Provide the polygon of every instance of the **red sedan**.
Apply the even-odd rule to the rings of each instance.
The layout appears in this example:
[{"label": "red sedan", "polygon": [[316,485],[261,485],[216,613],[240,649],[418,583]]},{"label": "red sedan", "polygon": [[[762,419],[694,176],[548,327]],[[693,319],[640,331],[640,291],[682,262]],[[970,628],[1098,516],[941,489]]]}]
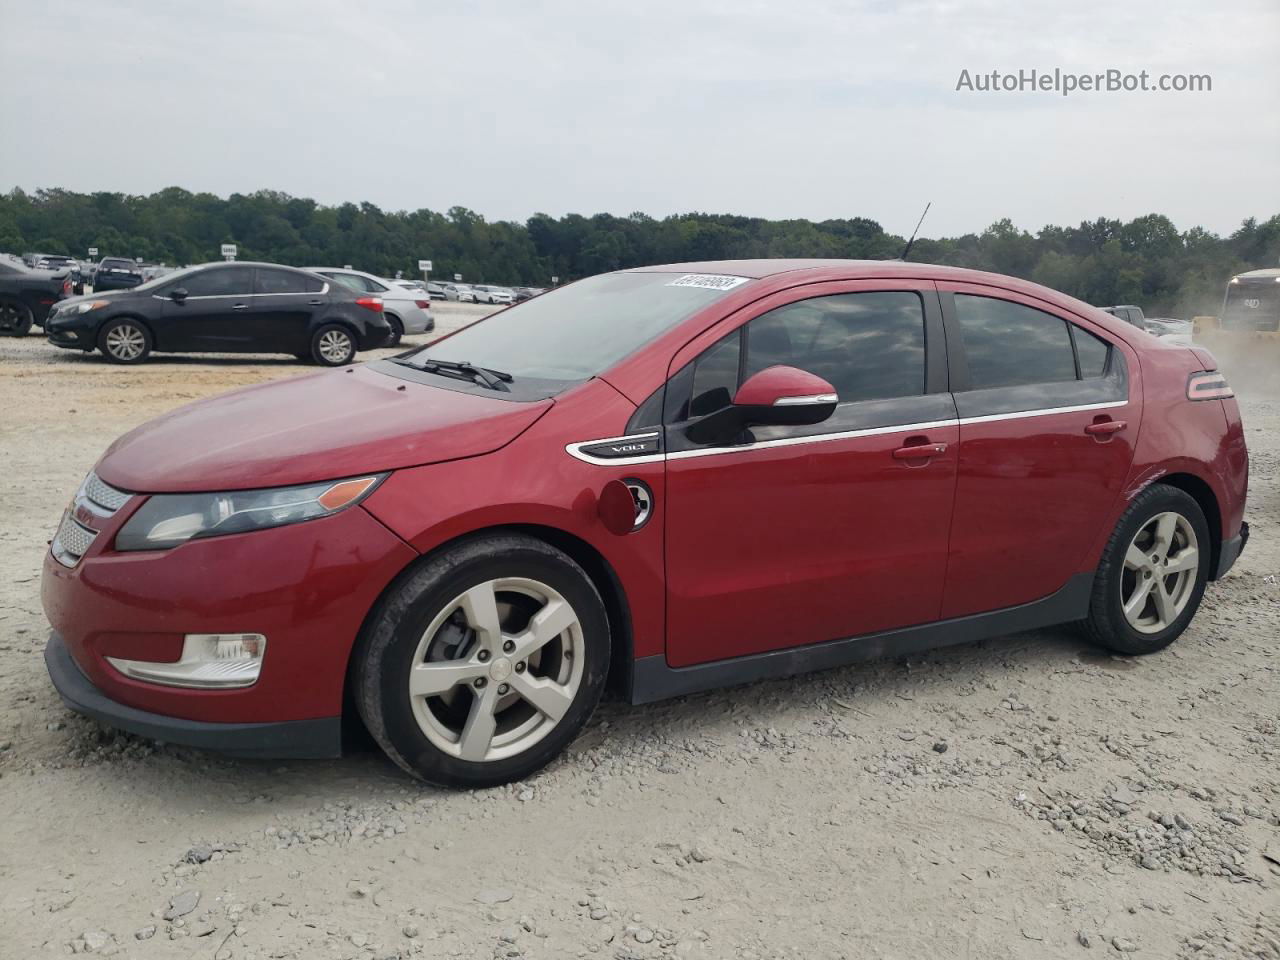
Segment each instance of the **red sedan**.
[{"label": "red sedan", "polygon": [[53,681],[71,708],[142,735],[250,756],[336,756],[346,707],[405,771],[442,785],[479,786],[519,779],[552,760],[580,731],[609,682],[633,703],[1079,620],[1099,644],[1126,654],[1153,653],[1179,637],[1197,610],[1207,581],[1225,575],[1244,546],[1248,457],[1237,402],[1207,351],[1172,346],[1077,300],[1025,281],[959,269],[897,262],[764,260],[658,266],[592,277],[505,310],[428,347],[388,359],[245,389],[176,410],[116,440],[75,495],[44,562],[43,604],[54,631],[45,655]]}]

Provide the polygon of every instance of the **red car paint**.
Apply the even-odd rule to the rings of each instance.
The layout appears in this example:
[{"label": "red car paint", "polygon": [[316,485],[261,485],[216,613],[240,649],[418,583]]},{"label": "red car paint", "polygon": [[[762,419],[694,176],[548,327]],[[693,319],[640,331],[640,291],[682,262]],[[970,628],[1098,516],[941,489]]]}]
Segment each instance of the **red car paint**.
[{"label": "red car paint", "polygon": [[[616,634],[623,670],[636,659],[657,656],[678,667],[928,622],[1044,598],[1076,574],[1092,571],[1127,501],[1153,480],[1170,477],[1210,493],[1219,541],[1239,535],[1245,500],[1248,458],[1234,400],[1191,403],[1184,393],[1189,372],[1205,365],[1202,355],[1170,346],[1088,305],[1025,281],[953,268],[896,262],[736,261],[644,269],[753,277],[605,371],[549,400],[521,403],[402,381],[363,366],[266,384],[187,406],[129,433],[111,446],[95,470],[106,483],[140,494],[108,521],[84,518],[101,535],[73,569],[46,557],[42,594],[46,613],[82,671],[111,700],[166,716],[225,722],[262,722],[338,716],[351,649],[364,619],[391,582],[420,557],[464,536],[497,527],[526,529],[598,560],[592,573],[620,599]],[[818,444],[762,447],[702,456],[661,455],[614,464],[582,455],[574,445],[622,436],[637,407],[688,361],[728,331],[776,306],[819,294],[888,289],[921,292],[979,290],[1057,314],[1109,341],[1128,361],[1128,400],[1105,409],[967,419],[955,414],[897,429],[865,431]],[[364,502],[339,514],[295,525],[196,541],[165,551],[117,553],[113,535],[149,494],[258,488],[386,472],[391,474]],[[184,633],[258,631],[270,637],[261,679],[250,688],[216,692],[169,688],[124,678],[103,657],[175,659]],[[641,480],[653,491],[653,515],[642,528],[624,535],[609,531],[597,502],[606,485],[621,479]],[[1085,430],[1109,419],[1125,428],[1099,436]]]}]

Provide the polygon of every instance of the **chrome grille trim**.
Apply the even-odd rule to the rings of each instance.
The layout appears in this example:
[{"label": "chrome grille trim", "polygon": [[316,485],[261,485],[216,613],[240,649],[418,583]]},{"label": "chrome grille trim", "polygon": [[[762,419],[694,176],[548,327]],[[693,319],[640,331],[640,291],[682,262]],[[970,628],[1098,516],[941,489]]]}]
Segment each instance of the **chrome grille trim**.
[{"label": "chrome grille trim", "polygon": [[77,499],[82,499],[88,501],[87,505],[92,509],[96,506],[95,513],[103,513],[107,516],[113,514],[128,502],[131,494],[117,489],[102,481],[94,472],[90,472],[81,486]]},{"label": "chrome grille trim", "polygon": [[50,547],[55,559],[65,567],[74,567],[96,539],[97,532],[82,525],[68,511],[64,516],[57,533]]}]

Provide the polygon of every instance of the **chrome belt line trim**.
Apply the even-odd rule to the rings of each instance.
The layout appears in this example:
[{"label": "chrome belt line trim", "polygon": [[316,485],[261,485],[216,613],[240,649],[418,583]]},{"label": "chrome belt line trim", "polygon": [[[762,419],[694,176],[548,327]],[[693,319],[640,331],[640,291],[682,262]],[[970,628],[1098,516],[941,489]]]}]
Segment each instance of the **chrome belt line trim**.
[{"label": "chrome belt line trim", "polygon": [[600,458],[584,453],[581,448],[604,443],[646,439],[656,436],[656,432],[590,440],[566,445],[566,452],[584,462],[604,466],[642,464],[663,461],[732,454],[778,447],[817,443],[951,426],[962,426],[1059,414],[1119,408],[1127,405],[1127,401],[1109,401],[1107,402],[1028,410],[971,417],[919,422],[807,436],[783,438],[730,447],[722,447],[651,454],[634,457]]}]

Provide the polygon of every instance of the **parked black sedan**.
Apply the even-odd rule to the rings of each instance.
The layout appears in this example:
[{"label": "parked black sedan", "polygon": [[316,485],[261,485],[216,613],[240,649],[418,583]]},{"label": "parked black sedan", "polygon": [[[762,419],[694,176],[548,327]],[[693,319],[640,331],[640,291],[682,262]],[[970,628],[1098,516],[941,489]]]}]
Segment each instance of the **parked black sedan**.
[{"label": "parked black sedan", "polygon": [[144,281],[141,270],[136,262],[127,258],[104,257],[95,269],[93,285],[96,292],[134,288]]},{"label": "parked black sedan", "polygon": [[72,283],[69,271],[54,272],[31,269],[18,259],[0,259],[0,336],[26,336],[33,323],[43,324],[50,309],[59,299],[71,295]]},{"label": "parked black sedan", "polygon": [[363,295],[311,273],[281,265],[239,262],[206,264],[178,271],[130,289],[63,300],[45,322],[50,344],[89,352],[96,348],[114,363],[140,363],[152,352],[287,353],[331,367],[351,362],[357,351],[380,346],[390,337],[390,327],[383,317],[381,298]]}]

